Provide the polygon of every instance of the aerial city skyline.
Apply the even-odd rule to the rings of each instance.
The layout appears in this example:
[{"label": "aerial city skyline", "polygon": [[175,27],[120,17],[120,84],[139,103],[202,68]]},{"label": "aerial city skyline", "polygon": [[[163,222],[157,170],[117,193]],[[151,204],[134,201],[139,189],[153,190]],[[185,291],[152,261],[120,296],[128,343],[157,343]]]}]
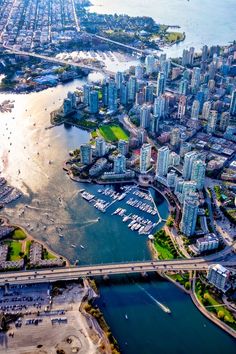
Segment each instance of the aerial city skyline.
[{"label": "aerial city skyline", "polygon": [[[1,136],[0,163],[0,353],[70,353],[74,352],[95,353],[171,353],[208,352],[232,354],[235,347],[236,309],[235,298],[236,274],[236,27],[231,15],[236,5],[229,0],[224,4],[217,0],[214,8],[222,14],[218,29],[213,29],[213,4],[208,0],[205,5],[206,16],[197,1],[165,3],[161,0],[149,3],[150,9],[142,9],[143,4],[138,0],[129,4],[124,0],[121,4],[82,0],[0,0],[0,84],[0,132]],[[224,23],[231,29],[231,35],[224,31]],[[191,348],[197,334],[200,340]],[[199,31],[200,42],[195,38]]]}]

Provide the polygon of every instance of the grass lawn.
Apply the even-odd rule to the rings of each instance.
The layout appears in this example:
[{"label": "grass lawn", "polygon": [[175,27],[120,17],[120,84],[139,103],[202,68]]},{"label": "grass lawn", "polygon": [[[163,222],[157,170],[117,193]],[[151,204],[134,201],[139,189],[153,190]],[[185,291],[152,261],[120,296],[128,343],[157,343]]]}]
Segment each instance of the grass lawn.
[{"label": "grass lawn", "polygon": [[9,260],[12,261],[17,261],[23,258],[22,257],[20,254],[22,249],[22,243],[18,241],[8,241],[7,243],[9,247],[9,253],[10,255]]},{"label": "grass lawn", "polygon": [[23,240],[27,237],[25,233],[22,229],[18,228],[15,230],[14,231],[12,235],[13,240]]},{"label": "grass lawn", "polygon": [[44,250],[43,255],[43,259],[47,260],[56,259],[56,257],[51,253],[46,250]]},{"label": "grass lawn", "polygon": [[173,274],[172,273],[171,278],[181,283],[189,280],[189,274],[187,273],[183,275],[179,274]]},{"label": "grass lawn", "polygon": [[188,283],[189,281],[189,273],[186,273],[182,274],[168,274],[168,276],[179,283],[183,286],[185,286],[187,281]]},{"label": "grass lawn", "polygon": [[155,240],[154,243],[155,249],[157,250],[158,254],[158,258],[162,260],[170,259],[174,259],[174,255],[166,248],[165,248],[162,246]]},{"label": "grass lawn", "polygon": [[178,255],[173,245],[171,240],[164,230],[158,230],[154,235],[155,239],[154,240],[154,246],[156,250],[158,253],[158,258],[163,260],[168,259],[172,259],[177,258]]},{"label": "grass lawn", "polygon": [[92,138],[94,138],[94,140],[97,136],[98,137],[97,131],[95,130],[96,131],[92,131],[91,134]]},{"label": "grass lawn", "polygon": [[114,142],[120,139],[127,140],[128,140],[128,135],[120,126],[116,125],[104,125],[99,128],[100,135],[101,134],[104,138],[105,140]]},{"label": "grass lawn", "polygon": [[224,306],[218,306],[222,304],[221,303],[217,301],[217,300],[204,286],[199,280],[198,282],[197,280],[195,289],[197,297],[199,300],[208,311],[213,313],[218,317],[219,312],[223,313],[222,314],[221,320],[232,327],[232,328],[236,329],[236,321],[235,321],[233,316],[229,310]]},{"label": "grass lawn", "polygon": [[182,40],[183,38],[183,34],[180,32],[166,32],[166,40],[171,43],[172,43],[178,40]]},{"label": "grass lawn", "polygon": [[27,239],[26,244],[25,253],[27,257],[28,258],[29,258],[30,248],[32,241],[28,240]]},{"label": "grass lawn", "polygon": [[206,295],[207,293],[207,300],[209,304],[209,305],[206,306],[217,306],[215,307],[208,307],[206,308],[210,311],[213,311],[218,313],[218,311],[222,311],[224,314],[224,316],[227,316],[228,320],[228,322],[233,323],[235,322],[233,317],[231,313],[229,312],[225,306],[219,306],[220,304],[209,292],[205,292]]}]

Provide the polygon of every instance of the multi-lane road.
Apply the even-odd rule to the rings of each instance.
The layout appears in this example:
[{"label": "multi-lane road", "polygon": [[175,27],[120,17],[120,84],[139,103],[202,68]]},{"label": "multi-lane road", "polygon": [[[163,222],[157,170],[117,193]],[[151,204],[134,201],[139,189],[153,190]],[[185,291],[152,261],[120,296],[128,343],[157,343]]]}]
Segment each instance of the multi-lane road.
[{"label": "multi-lane road", "polygon": [[124,274],[153,272],[158,271],[162,272],[173,271],[186,271],[195,270],[206,271],[210,265],[215,263],[219,260],[222,265],[233,268],[235,270],[236,261],[235,260],[236,256],[233,254],[231,249],[227,249],[218,253],[218,254],[203,258],[203,257],[187,259],[182,259],[159,261],[151,261],[117,263],[93,265],[89,265],[74,267],[42,269],[38,270],[20,271],[0,273],[0,286],[7,284],[29,284],[49,282],[54,282],[62,280],[74,280],[85,277],[104,276]]}]

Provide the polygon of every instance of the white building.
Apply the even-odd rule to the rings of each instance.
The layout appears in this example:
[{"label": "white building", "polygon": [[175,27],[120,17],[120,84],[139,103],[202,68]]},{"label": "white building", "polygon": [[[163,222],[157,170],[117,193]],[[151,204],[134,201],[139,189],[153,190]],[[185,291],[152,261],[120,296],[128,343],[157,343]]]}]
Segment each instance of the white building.
[{"label": "white building", "polygon": [[145,59],[146,73],[148,74],[152,74],[155,70],[156,68],[155,67],[156,61],[154,56],[152,55],[147,55]]},{"label": "white building", "polygon": [[200,253],[201,252],[202,252],[210,250],[217,249],[219,245],[219,241],[218,237],[214,234],[210,234],[206,236],[201,238],[197,239],[196,245]]},{"label": "white building", "polygon": [[217,264],[209,266],[208,270],[208,274],[207,277],[208,281],[218,289],[224,292],[226,292],[230,287],[229,281],[230,273],[228,269],[219,264]]},{"label": "white building", "polygon": [[151,164],[151,144],[146,144],[148,143],[144,144],[143,144],[140,150],[140,173],[142,174],[146,174]]},{"label": "white building", "polygon": [[183,212],[182,217],[180,225],[180,229],[183,234],[188,237],[194,235],[196,226],[198,211],[198,209],[199,203],[197,194],[193,193],[191,193],[184,199]]},{"label": "white building", "polygon": [[191,180],[195,182],[196,182],[198,191],[199,190],[202,190],[204,186],[205,180],[206,163],[204,161],[200,160],[195,160],[193,163],[192,167],[191,176]]},{"label": "white building", "polygon": [[113,172],[116,174],[121,174],[126,172],[126,159],[124,155],[120,154],[118,154],[114,159],[114,167]]},{"label": "white building", "polygon": [[156,171],[156,175],[161,176],[163,176],[162,177],[167,175],[168,169],[169,159],[169,155],[170,151],[168,147],[167,147],[164,146],[159,149],[158,148],[158,153]]}]

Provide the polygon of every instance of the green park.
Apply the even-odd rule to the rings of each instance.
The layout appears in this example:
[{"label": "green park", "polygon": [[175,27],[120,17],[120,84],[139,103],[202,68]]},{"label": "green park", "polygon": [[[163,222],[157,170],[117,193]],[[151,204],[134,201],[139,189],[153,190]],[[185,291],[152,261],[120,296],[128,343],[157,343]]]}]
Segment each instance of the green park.
[{"label": "green park", "polygon": [[126,140],[128,140],[129,137],[127,132],[118,125],[101,125],[103,126],[99,127],[99,132],[101,136],[103,136],[106,141],[115,142],[121,139]]}]

